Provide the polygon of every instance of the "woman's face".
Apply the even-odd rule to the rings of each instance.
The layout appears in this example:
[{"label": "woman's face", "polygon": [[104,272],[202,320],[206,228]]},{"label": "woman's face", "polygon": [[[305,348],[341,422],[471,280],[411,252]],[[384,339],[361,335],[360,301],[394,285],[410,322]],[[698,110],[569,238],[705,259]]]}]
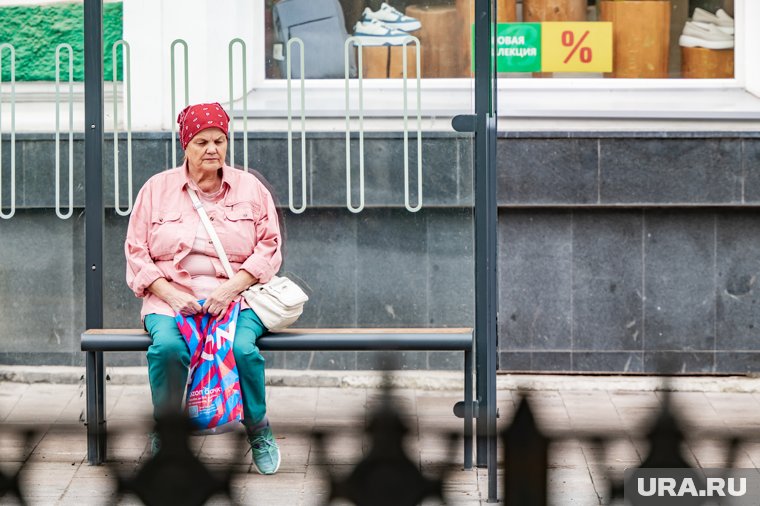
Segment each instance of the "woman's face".
[{"label": "woman's face", "polygon": [[227,138],[225,133],[219,128],[208,128],[200,132],[193,137],[188,144],[185,151],[190,167],[204,171],[217,171],[224,163],[227,147]]}]

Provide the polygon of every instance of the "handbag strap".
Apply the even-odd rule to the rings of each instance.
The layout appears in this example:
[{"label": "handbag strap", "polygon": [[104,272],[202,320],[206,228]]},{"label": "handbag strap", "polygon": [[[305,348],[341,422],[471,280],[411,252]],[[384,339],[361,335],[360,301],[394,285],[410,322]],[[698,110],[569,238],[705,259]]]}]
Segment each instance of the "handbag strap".
[{"label": "handbag strap", "polygon": [[227,275],[231,280],[234,274],[225,251],[213,226],[195,190],[188,188],[186,189],[193,203],[193,205],[200,217],[201,221],[206,229],[219,257],[219,258]]}]

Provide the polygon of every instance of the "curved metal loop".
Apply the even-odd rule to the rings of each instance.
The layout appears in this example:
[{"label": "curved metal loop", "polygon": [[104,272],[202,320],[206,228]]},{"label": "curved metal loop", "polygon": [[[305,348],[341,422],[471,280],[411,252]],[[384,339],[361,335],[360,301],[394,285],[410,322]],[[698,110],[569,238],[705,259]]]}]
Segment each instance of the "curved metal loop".
[{"label": "curved metal loop", "polygon": [[[348,210],[354,213],[360,213],[364,208],[364,144],[363,105],[363,45],[361,39],[351,36],[346,39],[344,46],[345,93],[346,119],[346,174],[347,206]],[[350,134],[350,117],[349,82],[349,47],[352,42],[359,47],[358,66],[359,113],[359,182],[360,201],[358,207],[353,207],[351,200],[351,179]]]},{"label": "curved metal loop", "polygon": [[[288,185],[289,207],[291,211],[296,214],[304,213],[306,207],[306,140],[305,135],[306,131],[305,122],[305,53],[303,41],[299,38],[292,38],[287,42],[286,49],[287,84],[288,128]],[[291,46],[294,42],[300,45],[300,79],[301,83],[300,90],[301,120],[301,207],[295,207],[293,203],[293,183],[292,122],[292,71]]]},{"label": "curved metal loop", "polygon": [[[421,111],[421,80],[420,43],[419,39],[409,34],[403,41],[403,103],[404,125],[404,200],[406,209],[410,212],[418,212],[422,207],[423,194],[422,193],[423,180],[422,175],[422,142],[421,138],[422,134]],[[417,206],[413,207],[410,205],[409,176],[409,166],[408,153],[409,149],[408,130],[408,75],[407,44],[412,41],[416,46],[416,88],[417,94],[416,98],[417,110]]]},{"label": "curved metal loop", "polygon": [[[229,108],[231,113],[234,99],[233,84],[233,46],[238,42],[241,47],[242,69],[242,89],[243,109],[247,112],[243,116],[243,145],[244,167],[246,172],[249,172],[248,144],[247,99],[248,90],[247,89],[247,68],[246,45],[245,41],[239,38],[235,38],[230,41],[228,51],[229,87]],[[235,152],[234,145],[235,140],[234,131],[234,122],[230,121],[229,125],[230,133],[230,165],[234,167]]]},{"label": "curved metal loop", "polygon": [[[66,43],[61,43],[56,48],[56,120],[55,143],[55,207],[57,216],[61,219],[69,219],[73,214],[73,76],[73,51],[72,46]],[[68,83],[69,87],[68,108],[69,123],[68,138],[68,206],[69,208],[67,213],[61,212],[60,197],[60,61],[61,49],[65,49],[68,51],[69,63],[69,76]]]},{"label": "curved metal loop", "polygon": [[171,111],[172,116],[171,120],[172,128],[172,166],[177,167],[176,152],[176,142],[177,138],[176,123],[177,112],[176,109],[176,98],[175,59],[175,46],[179,44],[183,46],[184,68],[184,103],[183,110],[189,103],[188,52],[188,46],[186,41],[182,39],[175,39],[171,44],[170,49],[171,57],[170,61],[171,83]]},{"label": "curved metal loop", "polygon": [[15,47],[7,42],[0,45],[0,133],[2,130],[2,77],[3,73],[2,64],[2,53],[5,48],[9,49],[11,68],[10,72],[11,78],[11,140],[10,147],[11,151],[10,160],[10,180],[11,184],[10,199],[10,211],[5,214],[2,210],[2,175],[3,171],[2,162],[2,140],[0,135],[0,218],[5,219],[9,219],[14,216],[15,212],[15,148],[15,67]]},{"label": "curved metal loop", "polygon": [[[131,56],[129,43],[123,39],[115,42],[112,47],[112,52],[113,72],[112,76],[113,90],[113,114],[114,130],[113,134],[114,154],[114,207],[117,214],[121,216],[127,216],[131,213],[133,202],[133,188],[132,145],[131,104],[131,79],[130,60]],[[126,110],[127,118],[127,168],[128,190],[128,206],[126,210],[121,210],[119,202],[119,150],[118,135],[119,131],[118,122],[117,79],[118,74],[117,69],[117,47],[122,45],[125,65]]]}]

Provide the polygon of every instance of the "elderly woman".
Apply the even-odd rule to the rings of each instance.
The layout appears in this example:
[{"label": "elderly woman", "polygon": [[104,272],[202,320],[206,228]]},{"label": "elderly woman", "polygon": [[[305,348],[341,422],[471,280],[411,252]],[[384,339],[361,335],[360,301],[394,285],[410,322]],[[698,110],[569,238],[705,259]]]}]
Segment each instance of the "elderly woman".
[{"label": "elderly woman", "polygon": [[[250,174],[225,165],[229,117],[219,103],[189,105],[178,116],[180,141],[185,152],[185,160],[182,166],[153,175],[138,193],[130,220],[125,245],[127,264],[127,282],[137,297],[143,298],[141,317],[154,342],[147,353],[150,384],[155,418],[165,412],[180,409],[191,354],[174,318],[177,314],[190,315],[202,312],[220,317],[245,288],[256,282],[267,282],[279,270],[281,263],[281,239],[273,197],[257,178]],[[253,463],[261,474],[274,474],[280,465],[280,454],[266,416],[264,362],[255,342],[267,330],[257,316],[242,299],[233,348],[239,375],[243,404],[244,424],[252,451]],[[236,274],[228,280],[221,262],[186,189],[196,190]],[[151,449],[155,454],[161,446],[157,434],[151,434]]]}]

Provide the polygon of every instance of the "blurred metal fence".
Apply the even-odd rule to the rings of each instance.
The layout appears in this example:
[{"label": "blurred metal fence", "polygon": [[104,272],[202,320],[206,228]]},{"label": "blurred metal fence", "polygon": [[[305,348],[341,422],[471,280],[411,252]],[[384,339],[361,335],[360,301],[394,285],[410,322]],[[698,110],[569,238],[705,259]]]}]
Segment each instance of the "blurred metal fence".
[{"label": "blurred metal fence", "polygon": [[[304,429],[300,436],[312,438],[316,448],[314,465],[325,471],[321,474],[322,487],[327,493],[324,501],[326,505],[339,500],[361,506],[413,506],[431,498],[446,504],[457,504],[446,497],[447,484],[453,474],[475,472],[463,469],[456,457],[460,434],[442,431],[432,435],[443,443],[445,457],[433,466],[437,470],[432,474],[409,457],[404,445],[411,429],[405,421],[404,408],[394,400],[391,377],[386,377],[378,405],[369,415],[364,437],[356,435],[354,445],[365,450],[348,454],[364,454],[344,472],[344,465],[336,464],[337,474],[329,463],[345,461],[331,445],[333,436],[345,436],[344,432]],[[231,483],[242,471],[237,462],[204,461],[191,449],[190,440],[193,432],[186,418],[179,412],[162,418],[154,427],[162,442],[159,452],[140,462],[137,468],[122,457],[106,462],[113,472],[103,473],[109,490],[113,488],[112,503],[117,504],[124,499],[135,497],[147,505],[201,505],[221,496],[236,505]],[[617,442],[630,439],[632,435],[623,431],[597,432],[578,430],[545,433],[536,422],[528,397],[522,396],[507,428],[499,434],[502,450],[498,466],[503,472],[503,492],[498,502],[512,506],[547,506],[550,502],[548,477],[551,452],[556,443],[581,441],[597,449],[599,460],[598,468],[609,490],[605,495],[613,503],[622,504],[624,486],[619,477],[611,471],[613,462],[606,452]],[[686,438],[681,419],[674,411],[665,385],[663,402],[640,436],[648,452],[638,469],[691,469],[683,453],[683,442],[707,439],[717,441],[726,458],[725,468],[733,468],[737,460],[737,448],[759,436],[755,431],[709,433],[692,428]],[[7,451],[0,456],[0,504],[15,498],[23,505],[31,491],[21,485],[28,459],[16,464]],[[28,456],[36,438],[44,429],[35,427],[0,425],[0,436],[12,436],[22,441]],[[244,432],[236,432],[235,448],[245,448]],[[696,498],[690,505],[712,504],[709,498]],[[83,431],[81,424],[65,429]],[[110,438],[119,437],[119,431],[111,431]],[[10,473],[8,463],[16,466]]]}]

